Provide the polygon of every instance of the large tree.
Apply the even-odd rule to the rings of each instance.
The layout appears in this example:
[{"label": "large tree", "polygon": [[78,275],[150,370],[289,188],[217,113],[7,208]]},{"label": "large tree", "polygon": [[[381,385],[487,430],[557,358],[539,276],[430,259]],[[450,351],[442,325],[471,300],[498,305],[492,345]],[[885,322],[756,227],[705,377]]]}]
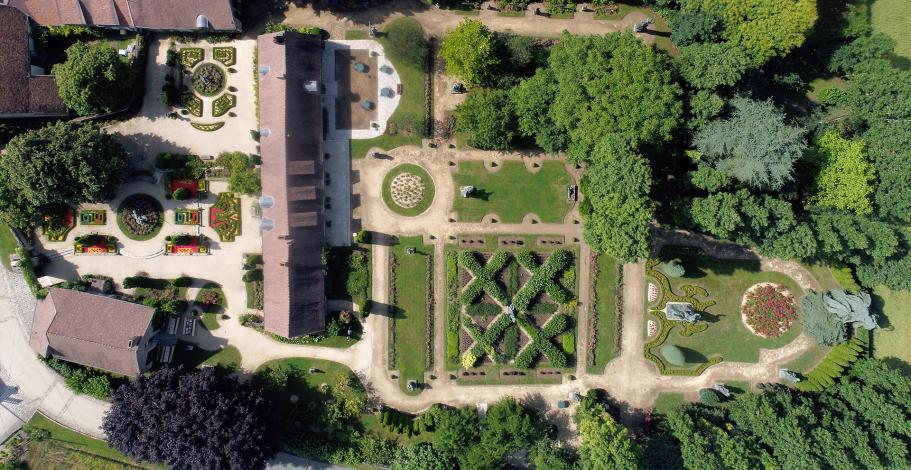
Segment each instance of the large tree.
[{"label": "large tree", "polygon": [[264,468],[270,453],[270,434],[266,419],[269,414],[269,406],[262,397],[261,389],[245,385],[215,369],[205,369],[186,373],[173,369],[164,369],[121,386],[112,395],[112,405],[103,422],[103,429],[112,447],[138,460],[167,464],[174,468],[215,468],[248,469]]},{"label": "large tree", "polygon": [[495,46],[493,34],[479,20],[465,19],[453,30],[447,33],[443,40],[440,50],[440,55],[444,59],[447,73],[459,78],[472,85],[478,85],[483,83],[498,63],[495,53]]},{"label": "large tree", "polygon": [[817,21],[816,0],[688,0],[685,4],[685,11],[701,11],[715,15],[721,19],[723,26],[721,36],[750,54],[754,66],[760,66],[773,57],[782,57],[803,44],[807,34]]},{"label": "large tree", "polygon": [[849,74],[859,65],[870,60],[887,59],[893,54],[896,43],[891,37],[882,33],[875,33],[868,36],[862,36],[839,48],[833,53],[828,66],[831,72],[844,75]]},{"label": "large tree", "polygon": [[537,145],[547,152],[555,152],[565,149],[569,143],[569,137],[566,132],[557,126],[550,112],[550,107],[555,99],[559,86],[550,69],[545,67],[537,70],[534,76],[522,81],[515,87],[510,90],[510,95],[518,121],[518,128],[522,135],[533,137]]},{"label": "large tree", "polygon": [[400,450],[391,464],[389,468],[392,470],[449,470],[454,468],[449,458],[436,449],[429,443],[412,444]]},{"label": "large tree", "polygon": [[889,123],[908,122],[911,118],[911,71],[898,69],[889,60],[881,59],[866,61],[854,67],[847,91],[846,103],[851,109],[854,120],[871,127]]},{"label": "large tree", "polygon": [[102,132],[97,125],[57,122],[41,129],[18,135],[9,142],[0,161],[0,216],[8,224],[18,227],[28,227],[43,208],[53,205],[66,203],[76,205],[87,202],[97,202],[111,197],[122,179],[122,173],[128,163],[128,155],[114,137]]},{"label": "large tree", "polygon": [[67,61],[54,66],[52,71],[58,85],[60,96],[66,105],[81,115],[111,112],[124,105],[132,90],[138,85],[134,82],[136,75],[133,66],[118,55],[117,51],[104,42],[93,44],[78,42],[67,49]]},{"label": "large tree", "polygon": [[[597,143],[605,137],[627,141],[637,146],[641,144],[660,144],[669,140],[681,117],[680,86],[673,81],[667,58],[628,33],[618,33],[601,36],[573,36],[565,33],[551,52],[547,72],[540,72],[513,91],[522,130],[540,142],[558,142],[567,145],[567,157],[574,162],[593,161],[593,151]],[[558,138],[553,137],[554,131],[566,136]]]},{"label": "large tree", "polygon": [[468,134],[468,144],[479,149],[492,150],[504,150],[510,148],[517,132],[514,112],[507,90],[483,90],[472,94],[456,110],[456,121],[457,131]]},{"label": "large tree", "polygon": [[642,468],[642,450],[633,440],[629,430],[614,420],[610,413],[606,410],[606,406],[596,390],[591,390],[582,401],[575,417],[582,442],[579,453],[580,454],[579,467],[585,470],[615,469],[634,470]]},{"label": "large tree", "polygon": [[868,144],[868,152],[872,162],[877,170],[878,181],[873,195],[876,215],[887,219],[905,223],[911,221],[911,161],[911,121],[887,121],[875,123],[864,135],[864,139]]},{"label": "large tree", "polygon": [[711,122],[695,134],[694,143],[707,160],[736,179],[757,189],[778,190],[792,179],[793,165],[802,155],[806,146],[802,128],[786,124],[784,112],[779,111],[770,101],[755,101],[743,98],[736,98],[731,101],[734,111],[729,118]]},{"label": "large tree", "polygon": [[607,253],[618,258],[631,261],[648,255],[650,248],[650,224],[653,218],[656,204],[648,197],[652,182],[651,169],[647,161],[626,144],[604,139],[594,150],[593,157],[596,161],[586,171],[582,184],[584,199],[580,211],[583,217],[585,240],[597,251]]},{"label": "large tree", "polygon": [[694,87],[702,89],[710,89],[722,86],[734,86],[740,79],[750,66],[750,60],[746,53],[738,47],[727,43],[700,43],[680,48],[680,53],[676,60],[678,68],[684,79]]},{"label": "large tree", "polygon": [[854,212],[858,214],[870,214],[872,210],[871,198],[876,171],[874,167],[867,159],[864,141],[857,139],[845,139],[833,130],[824,134],[809,151],[809,158],[818,169],[812,185],[809,202],[815,205]]},{"label": "large tree", "polygon": [[811,292],[807,293],[801,301],[801,307],[799,317],[804,333],[814,339],[818,344],[829,346],[845,342],[847,338],[847,329],[845,324],[826,307],[823,293]]}]

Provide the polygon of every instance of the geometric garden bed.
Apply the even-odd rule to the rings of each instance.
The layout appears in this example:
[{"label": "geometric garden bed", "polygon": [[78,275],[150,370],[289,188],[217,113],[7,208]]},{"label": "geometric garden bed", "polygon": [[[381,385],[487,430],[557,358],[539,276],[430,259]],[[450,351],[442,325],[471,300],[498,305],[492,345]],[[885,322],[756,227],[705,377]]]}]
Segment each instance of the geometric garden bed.
[{"label": "geometric garden bed", "polygon": [[219,193],[216,203],[209,210],[209,224],[217,233],[222,242],[233,242],[235,238],[241,234],[241,216],[240,211],[241,201],[230,192]]}]

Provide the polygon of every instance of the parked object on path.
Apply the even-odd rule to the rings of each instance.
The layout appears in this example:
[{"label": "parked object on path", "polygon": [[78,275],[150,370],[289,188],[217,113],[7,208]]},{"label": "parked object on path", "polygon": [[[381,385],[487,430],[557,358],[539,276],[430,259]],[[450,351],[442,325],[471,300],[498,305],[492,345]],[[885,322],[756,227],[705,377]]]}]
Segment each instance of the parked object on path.
[{"label": "parked object on path", "polygon": [[394,71],[393,70],[389,65],[383,64],[385,65],[380,66],[379,70],[384,73],[389,74],[390,74]]},{"label": "parked object on path", "polygon": [[560,409],[564,409],[568,408],[570,404],[569,401],[565,400],[561,400],[557,402],[557,407]]}]

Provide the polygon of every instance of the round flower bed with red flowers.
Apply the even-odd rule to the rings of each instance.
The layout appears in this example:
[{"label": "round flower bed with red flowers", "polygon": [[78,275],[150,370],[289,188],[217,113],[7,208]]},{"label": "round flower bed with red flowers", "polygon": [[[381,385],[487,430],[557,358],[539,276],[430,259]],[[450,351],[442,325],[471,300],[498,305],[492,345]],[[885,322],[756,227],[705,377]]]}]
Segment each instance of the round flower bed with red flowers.
[{"label": "round flower bed with red flowers", "polygon": [[747,323],[755,333],[767,337],[777,337],[787,331],[798,317],[795,299],[782,286],[766,284],[752,287],[745,295],[742,311]]}]

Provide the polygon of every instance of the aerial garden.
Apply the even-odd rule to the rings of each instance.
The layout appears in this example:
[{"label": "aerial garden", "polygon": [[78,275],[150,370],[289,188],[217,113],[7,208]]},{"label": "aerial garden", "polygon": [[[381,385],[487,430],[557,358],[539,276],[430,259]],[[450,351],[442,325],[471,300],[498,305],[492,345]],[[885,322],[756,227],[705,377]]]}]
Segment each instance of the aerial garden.
[{"label": "aerial garden", "polygon": [[424,382],[424,371],[433,368],[433,317],[434,294],[433,289],[433,245],[425,245],[421,236],[414,237],[401,237],[393,248],[389,266],[390,303],[393,307],[394,321],[389,322],[390,327],[389,344],[389,369],[398,372],[398,380],[401,388],[407,393],[414,394],[419,393]]},{"label": "aerial garden", "polygon": [[[177,49],[172,46],[168,51],[166,63],[169,67],[161,93],[163,103],[167,106],[178,108],[180,114],[200,118],[206,116],[206,107],[210,107],[208,114],[212,117],[235,116],[230,110],[237,105],[236,88],[228,86],[229,75],[238,71],[233,68],[237,60],[235,47],[225,46],[209,48],[197,47],[184,47]],[[205,122],[192,120],[190,126],[203,131],[216,131],[225,125],[224,121]],[[210,100],[211,105],[207,105],[206,100]],[[207,61],[207,54],[212,60]]]},{"label": "aerial garden", "polygon": [[[476,248],[464,249],[454,246],[447,247],[446,260],[447,292],[446,367],[455,378],[465,383],[559,382],[566,369],[574,365],[576,350],[576,309],[578,257],[576,250],[540,244],[549,237],[505,237],[498,237],[497,249],[491,249],[493,240],[475,240],[481,243]],[[470,245],[469,240],[459,240],[461,246]]]}]

